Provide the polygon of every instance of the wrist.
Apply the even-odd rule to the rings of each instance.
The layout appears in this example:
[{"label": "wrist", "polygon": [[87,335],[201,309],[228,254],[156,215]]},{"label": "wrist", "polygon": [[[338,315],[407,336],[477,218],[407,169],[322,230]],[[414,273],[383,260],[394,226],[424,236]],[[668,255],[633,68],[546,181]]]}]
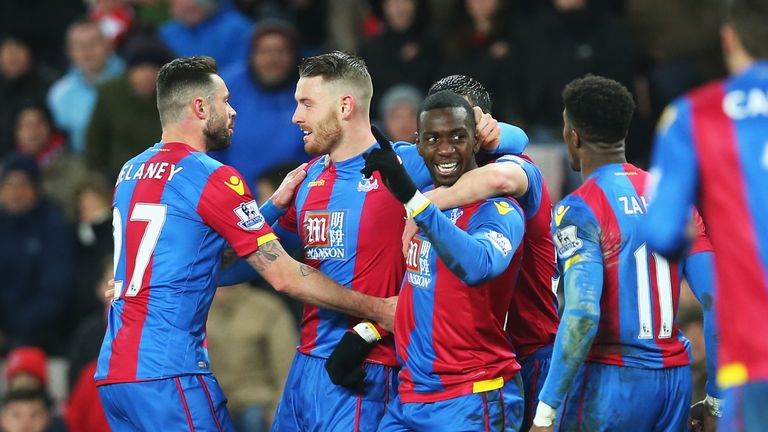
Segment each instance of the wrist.
[{"label": "wrist", "polygon": [[722,417],[722,412],[723,400],[718,398],[713,397],[707,394],[705,400],[704,398],[704,403],[705,407],[711,416],[719,418]]},{"label": "wrist", "polygon": [[352,331],[359,335],[362,338],[369,344],[376,342],[382,338],[381,334],[373,323],[367,321],[363,321],[353,327]]},{"label": "wrist", "polygon": [[556,410],[542,401],[539,401],[536,410],[535,416],[533,420],[533,425],[539,427],[549,427],[553,425],[556,415]]},{"label": "wrist", "polygon": [[414,217],[423,211],[429,205],[431,201],[425,196],[417,190],[413,197],[409,201],[405,203],[405,207],[407,212],[409,216]]}]

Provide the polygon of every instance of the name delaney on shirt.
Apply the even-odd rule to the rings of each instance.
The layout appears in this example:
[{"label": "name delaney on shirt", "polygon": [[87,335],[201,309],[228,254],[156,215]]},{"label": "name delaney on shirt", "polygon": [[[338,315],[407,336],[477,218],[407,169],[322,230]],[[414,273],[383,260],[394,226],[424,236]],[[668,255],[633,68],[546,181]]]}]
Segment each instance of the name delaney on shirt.
[{"label": "name delaney on shirt", "polygon": [[116,185],[123,181],[147,179],[154,178],[152,179],[171,181],[175,175],[179,173],[183,168],[167,162],[155,162],[151,163],[143,163],[137,166],[133,164],[123,166],[117,179]]}]

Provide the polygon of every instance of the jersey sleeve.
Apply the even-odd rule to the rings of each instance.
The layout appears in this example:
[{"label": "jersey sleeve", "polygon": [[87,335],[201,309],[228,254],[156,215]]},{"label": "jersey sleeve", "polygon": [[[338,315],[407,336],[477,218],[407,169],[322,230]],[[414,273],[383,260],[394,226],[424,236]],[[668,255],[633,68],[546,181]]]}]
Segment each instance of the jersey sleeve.
[{"label": "jersey sleeve", "polygon": [[239,256],[246,256],[257,250],[260,245],[277,238],[266,222],[241,175],[232,167],[222,165],[209,175],[197,206],[197,212],[205,223],[211,227],[226,239]]},{"label": "jersey sleeve", "polygon": [[415,215],[414,219],[424,235],[429,238],[438,255],[446,265],[457,277],[470,286],[478,285],[501,274],[508,266],[523,237],[524,229],[524,216],[522,211],[514,201],[504,198],[497,198],[484,202],[471,218],[467,231],[461,230],[433,204],[429,204],[425,210]]},{"label": "jersey sleeve", "polygon": [[698,211],[694,207],[693,214],[693,221],[695,228],[695,235],[691,249],[690,254],[693,254],[703,252],[713,252],[714,250],[710,240],[707,234],[704,222]]},{"label": "jersey sleeve", "polygon": [[522,168],[526,175],[528,180],[528,189],[524,194],[515,198],[525,212],[527,218],[529,219],[535,216],[539,209],[541,202],[543,183],[543,178],[541,172],[537,166],[524,158],[514,155],[505,155],[497,158],[496,163],[513,163]]},{"label": "jersey sleeve", "polygon": [[598,222],[589,208],[577,198],[568,197],[557,205],[553,222],[553,238],[556,248],[558,263],[563,275],[565,296],[565,306],[554,344],[551,366],[540,395],[540,400],[552,407],[556,408],[560,406],[573,383],[574,377],[585,360],[597,331],[600,314],[600,298],[602,294],[603,276],[603,263],[600,242],[600,230]]},{"label": "jersey sleeve", "polygon": [[529,142],[529,139],[526,133],[520,128],[516,126],[502,122],[498,122],[501,129],[501,134],[499,146],[493,151],[489,153],[499,155],[508,154],[521,154],[526,148]]},{"label": "jersey sleeve", "polygon": [[698,165],[691,132],[690,103],[682,98],[666,109],[659,122],[654,142],[651,169],[651,184],[647,191],[650,202],[648,217],[644,234],[651,249],[670,257],[679,257],[686,246],[685,229],[689,221],[690,209],[694,203],[697,195]]}]

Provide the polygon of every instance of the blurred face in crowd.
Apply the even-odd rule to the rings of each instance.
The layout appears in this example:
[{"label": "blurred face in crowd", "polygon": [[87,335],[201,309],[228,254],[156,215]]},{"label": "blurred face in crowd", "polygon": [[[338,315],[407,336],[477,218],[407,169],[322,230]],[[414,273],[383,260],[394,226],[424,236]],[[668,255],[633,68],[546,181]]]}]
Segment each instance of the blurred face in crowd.
[{"label": "blurred face in crowd", "polygon": [[417,124],[417,107],[408,102],[400,102],[393,105],[385,115],[385,125],[389,138],[393,141],[404,141],[411,142],[414,138],[416,134]]},{"label": "blurred face in crowd", "polygon": [[383,5],[383,10],[386,21],[393,31],[404,31],[410,28],[414,20],[416,11],[416,0],[384,0]]},{"label": "blurred face in crowd", "polygon": [[170,7],[171,15],[176,19],[188,26],[194,26],[205,20],[215,9],[216,2],[211,0],[206,1],[196,0],[170,0]]},{"label": "blurred face in crowd", "polygon": [[97,190],[85,188],[78,195],[78,213],[80,222],[89,223],[93,223],[105,217],[111,211],[109,197],[102,196]]},{"label": "blurred face in crowd", "polygon": [[470,16],[475,20],[485,20],[489,19],[494,15],[498,8],[498,0],[466,0],[466,8]]},{"label": "blurred face in crowd", "polygon": [[330,153],[336,146],[342,137],[341,121],[337,107],[338,98],[336,94],[334,84],[325,82],[324,78],[320,76],[299,78],[295,94],[297,106],[292,119],[293,123],[297,124],[304,133],[304,148],[307,153],[313,155],[321,155]]},{"label": "blurred face in crowd", "polygon": [[29,373],[25,372],[18,372],[12,376],[9,380],[7,384],[7,390],[28,389],[40,389],[44,387],[44,384],[35,376]]},{"label": "blurred face in crowd", "polygon": [[474,154],[479,150],[479,145],[474,136],[474,117],[463,108],[457,107],[455,108],[439,108],[425,111],[420,114],[417,147],[428,168],[436,186],[452,186],[463,173],[476,167]]},{"label": "blurred face in crowd", "polygon": [[29,155],[34,155],[41,151],[49,141],[51,136],[51,126],[43,112],[36,108],[28,108],[21,111],[17,118],[15,135],[18,149],[21,153]]},{"label": "blurred face in crowd", "polygon": [[21,171],[11,171],[5,175],[4,180],[0,181],[0,206],[7,212],[12,215],[20,215],[28,213],[34,206],[37,202],[39,194],[38,188],[29,178],[25,172]]},{"label": "blurred face in crowd", "polygon": [[73,64],[89,78],[93,78],[103,70],[107,59],[111,51],[110,43],[96,24],[83,24],[73,26],[68,32],[67,49],[69,57]]},{"label": "blurred face in crowd", "polygon": [[208,151],[227,149],[230,145],[234,127],[234,119],[236,112],[229,103],[230,94],[228,89],[222,78],[217,75],[213,75],[215,90],[213,94],[207,99],[210,112],[203,131],[206,139],[206,146]]},{"label": "blurred face in crowd", "polygon": [[295,53],[289,40],[284,36],[278,33],[267,33],[258,38],[253,49],[251,57],[252,67],[262,83],[268,86],[279,84],[286,79],[295,66]]},{"label": "blurred face in crowd", "polygon": [[0,72],[6,79],[15,79],[27,73],[31,67],[32,57],[29,47],[18,41],[11,39],[6,39],[0,46]]},{"label": "blurred face in crowd", "polygon": [[141,97],[154,97],[156,90],[156,82],[159,71],[159,67],[155,65],[146,63],[133,66],[128,71],[128,79],[134,91]]},{"label": "blurred face in crowd", "polygon": [[557,10],[563,12],[578,10],[585,8],[588,0],[554,0],[554,5]]},{"label": "blurred face in crowd", "polygon": [[43,400],[18,400],[9,403],[4,407],[0,416],[0,425],[4,432],[43,432],[47,430],[51,421],[49,412]]}]

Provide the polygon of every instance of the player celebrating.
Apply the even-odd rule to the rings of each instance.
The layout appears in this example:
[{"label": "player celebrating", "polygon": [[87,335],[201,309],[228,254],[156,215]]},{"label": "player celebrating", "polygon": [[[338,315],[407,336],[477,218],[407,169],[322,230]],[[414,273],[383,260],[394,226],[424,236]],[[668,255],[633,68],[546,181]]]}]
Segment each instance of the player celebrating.
[{"label": "player celebrating", "polygon": [[[688,342],[677,329],[675,318],[683,266],[666,260],[647,247],[638,233],[646,217],[644,187],[648,174],[625,162],[624,143],[635,105],[629,92],[617,82],[602,77],[588,76],[573,81],[564,90],[564,137],[573,169],[581,172],[584,184],[555,207],[553,234],[559,264],[563,272],[566,303],[556,340],[549,374],[542,389],[532,430],[552,430],[556,411],[558,430],[622,431],[686,430],[691,392]],[[694,261],[685,264],[686,275],[694,289]],[[706,246],[703,242],[694,252],[704,251]]]},{"label": "player celebrating", "polygon": [[[525,212],[526,224],[523,245],[524,251],[520,274],[516,282],[507,320],[507,331],[517,355],[524,387],[525,404],[524,429],[530,428],[534,410],[538,402],[538,396],[549,369],[553,343],[559,322],[555,292],[558,276],[555,264],[555,254],[551,234],[552,207],[546,184],[538,168],[527,155],[498,157],[495,162],[465,173],[452,187],[435,189],[424,194],[440,209],[449,209],[467,202],[473,202],[501,194],[514,197]],[[478,106],[485,112],[491,112],[491,99],[487,91],[478,81],[463,75],[452,75],[436,81],[429,90],[430,95],[442,90],[449,90],[463,97],[473,106]],[[411,236],[406,234],[408,242]]]},{"label": "player celebrating", "polygon": [[[716,302],[721,345],[719,357],[718,383],[727,389],[724,418],[719,426],[728,431],[764,431],[768,417],[768,339],[765,335],[768,324],[768,183],[768,33],[768,0],[733,0],[728,3],[726,21],[721,30],[722,46],[731,77],[696,89],[667,108],[660,122],[653,153],[653,172],[660,177],[649,216],[650,230],[646,233],[649,245],[661,253],[675,255],[685,248],[684,234],[689,206],[698,202],[716,250]],[[717,407],[709,404],[710,411],[717,414]]]},{"label": "player celebrating", "polygon": [[214,294],[216,276],[222,250],[227,242],[277,289],[310,303],[385,322],[393,315],[394,302],[353,292],[335,283],[311,267],[297,262],[287,255],[260,213],[244,181],[235,170],[208,157],[205,152],[227,148],[233,131],[235,112],[228,103],[229,93],[224,82],[218,75],[215,61],[207,56],[175,59],[161,69],[158,79],[157,101],[163,127],[162,141],[124,164],[118,178],[114,197],[115,291],[95,377],[110,426],[116,431],[197,430],[233,430],[232,421],[226,409],[226,400],[210,370],[207,350],[204,346],[206,317]]},{"label": "player celebrating", "polygon": [[[513,292],[510,288],[514,283],[522,256],[521,242],[524,230],[524,216],[516,202],[507,198],[488,199],[442,212],[418,191],[392,149],[384,145],[366,156],[365,175],[378,170],[386,185],[414,218],[421,231],[411,242],[395,325],[395,335],[398,358],[403,367],[399,394],[389,405],[378,431],[489,430],[517,431],[521,423],[523,406],[519,368],[504,329],[504,321]],[[426,98],[419,114],[417,147],[428,167],[435,186],[450,186],[462,175],[476,167],[475,155],[479,147],[475,139],[471,108],[464,98],[444,90]]]}]

